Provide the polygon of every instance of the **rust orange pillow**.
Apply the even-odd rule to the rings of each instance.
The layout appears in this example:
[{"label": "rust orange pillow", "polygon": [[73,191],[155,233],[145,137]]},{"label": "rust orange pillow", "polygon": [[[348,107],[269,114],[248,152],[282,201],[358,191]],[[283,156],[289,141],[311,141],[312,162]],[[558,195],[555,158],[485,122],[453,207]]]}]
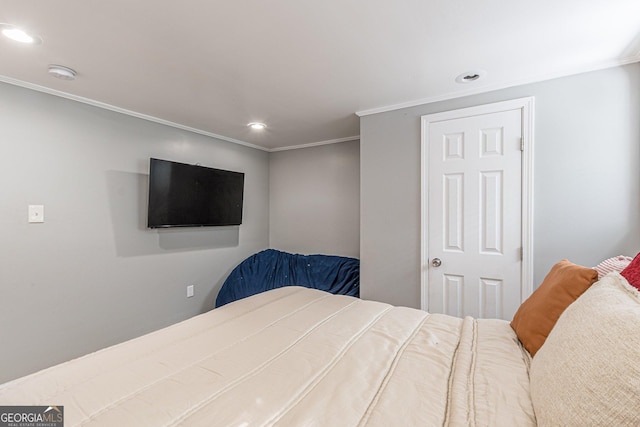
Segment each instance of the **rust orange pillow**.
[{"label": "rust orange pillow", "polygon": [[640,290],[640,253],[638,253],[628,266],[623,270],[620,273],[632,286]]},{"label": "rust orange pillow", "polygon": [[563,260],[554,265],[541,284],[519,308],[511,322],[511,326],[526,349],[533,357],[543,344],[562,312],[598,279],[598,272],[593,269],[574,264],[567,260]]}]

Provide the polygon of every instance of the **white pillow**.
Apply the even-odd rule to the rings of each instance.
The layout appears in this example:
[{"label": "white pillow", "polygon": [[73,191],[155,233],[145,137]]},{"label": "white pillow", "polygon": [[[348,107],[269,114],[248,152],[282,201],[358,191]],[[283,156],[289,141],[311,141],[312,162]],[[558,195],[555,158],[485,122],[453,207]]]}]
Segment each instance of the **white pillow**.
[{"label": "white pillow", "polygon": [[563,312],[545,342],[532,361],[530,372],[530,390],[538,426],[640,426],[640,293],[615,271],[592,286]]}]

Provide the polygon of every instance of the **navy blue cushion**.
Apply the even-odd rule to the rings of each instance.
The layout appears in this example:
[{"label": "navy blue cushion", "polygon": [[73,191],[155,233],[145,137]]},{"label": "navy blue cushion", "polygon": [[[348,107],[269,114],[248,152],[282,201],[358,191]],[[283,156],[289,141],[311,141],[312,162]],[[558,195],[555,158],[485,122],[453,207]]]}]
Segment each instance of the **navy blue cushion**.
[{"label": "navy blue cushion", "polygon": [[216,307],[268,290],[286,286],[302,286],[326,291],[335,294],[341,294],[359,297],[359,260],[354,258],[326,255],[308,255],[292,254],[272,249],[267,249],[251,256],[239,264],[230,274],[224,283],[216,299]]}]

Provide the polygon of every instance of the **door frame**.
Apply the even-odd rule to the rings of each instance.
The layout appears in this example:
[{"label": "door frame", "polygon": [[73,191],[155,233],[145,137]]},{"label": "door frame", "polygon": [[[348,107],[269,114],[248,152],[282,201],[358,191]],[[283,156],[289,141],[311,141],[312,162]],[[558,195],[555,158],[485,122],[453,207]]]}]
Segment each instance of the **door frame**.
[{"label": "door frame", "polygon": [[522,186],[521,190],[522,200],[521,221],[522,229],[521,234],[522,250],[521,289],[521,303],[533,292],[533,187],[534,119],[534,97],[525,97],[511,100],[431,114],[421,116],[421,266],[421,310],[428,310],[429,271],[428,266],[429,255],[428,250],[428,229],[429,217],[428,194],[429,184],[428,180],[429,148],[429,131],[431,124],[436,122],[486,114],[515,110],[521,110],[522,126]]}]

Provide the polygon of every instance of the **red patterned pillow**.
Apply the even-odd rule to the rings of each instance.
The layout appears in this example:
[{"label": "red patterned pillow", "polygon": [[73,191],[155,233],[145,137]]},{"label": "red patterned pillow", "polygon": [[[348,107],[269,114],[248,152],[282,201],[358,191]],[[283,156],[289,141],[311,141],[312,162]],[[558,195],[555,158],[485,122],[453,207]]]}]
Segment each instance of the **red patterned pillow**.
[{"label": "red patterned pillow", "polygon": [[638,253],[628,266],[620,273],[631,285],[640,290],[640,253]]}]

